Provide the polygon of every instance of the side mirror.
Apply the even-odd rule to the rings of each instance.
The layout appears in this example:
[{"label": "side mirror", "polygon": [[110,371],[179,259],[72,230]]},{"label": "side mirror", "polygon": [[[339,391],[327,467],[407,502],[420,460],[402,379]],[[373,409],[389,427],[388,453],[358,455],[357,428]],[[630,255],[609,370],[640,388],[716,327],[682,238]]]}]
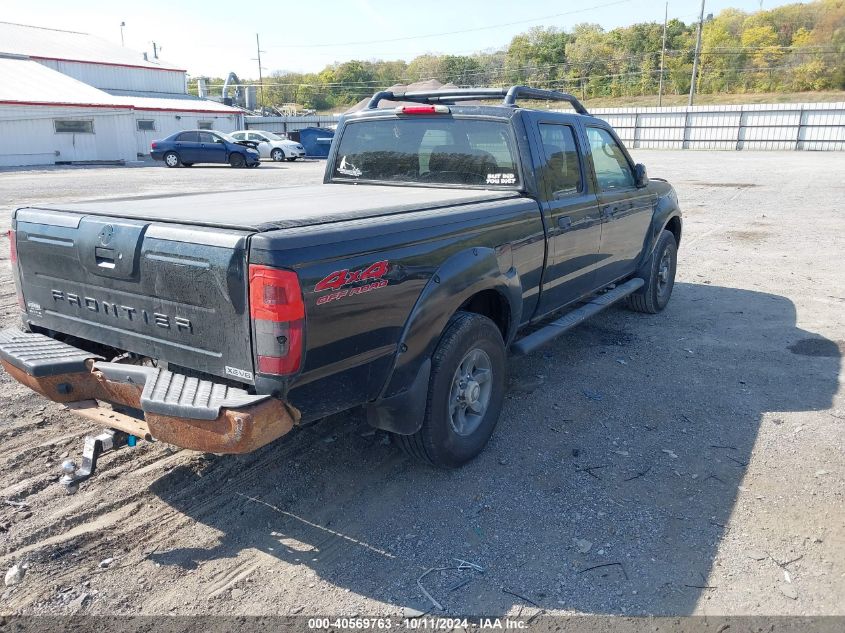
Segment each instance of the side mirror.
[{"label": "side mirror", "polygon": [[636,185],[638,188],[642,188],[648,185],[649,181],[646,168],[643,164],[637,163],[634,168],[634,173]]}]

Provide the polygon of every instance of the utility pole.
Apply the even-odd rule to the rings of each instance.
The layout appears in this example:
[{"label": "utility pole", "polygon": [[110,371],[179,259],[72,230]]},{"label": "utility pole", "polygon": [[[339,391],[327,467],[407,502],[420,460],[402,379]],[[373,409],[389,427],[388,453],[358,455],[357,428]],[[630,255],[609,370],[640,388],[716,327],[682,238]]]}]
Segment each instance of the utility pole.
[{"label": "utility pole", "polygon": [[259,80],[259,103],[263,104],[263,80],[261,60],[260,56],[262,52],[266,52],[260,49],[259,35],[260,34],[256,33],[256,39],[257,57]]},{"label": "utility pole", "polygon": [[153,50],[153,57],[158,60],[158,54],[159,48],[156,43],[155,41],[152,42]]},{"label": "utility pole", "polygon": [[698,68],[700,51],[702,39],[703,22],[705,5],[705,0],[702,0],[701,5],[701,9],[697,37],[697,41],[695,50],[690,90],[689,95],[688,106],[692,106],[694,101],[695,88]]},{"label": "utility pole", "polygon": [[665,5],[665,12],[663,29],[662,46],[660,66],[659,88],[658,99],[658,107],[662,107],[662,98],[664,79],[664,68],[666,48],[668,15],[668,0]]},{"label": "utility pole", "polygon": [[122,46],[125,46],[124,39],[124,27],[126,26],[125,21],[121,21],[120,25],[121,43]]}]

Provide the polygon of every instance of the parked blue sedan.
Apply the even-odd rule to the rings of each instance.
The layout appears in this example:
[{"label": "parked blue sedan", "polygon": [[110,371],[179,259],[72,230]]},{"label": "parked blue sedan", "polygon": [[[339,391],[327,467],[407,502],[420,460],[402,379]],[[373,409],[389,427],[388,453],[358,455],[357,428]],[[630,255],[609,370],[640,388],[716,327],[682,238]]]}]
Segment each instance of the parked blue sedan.
[{"label": "parked blue sedan", "polygon": [[257,150],[245,144],[240,143],[225,133],[211,130],[189,130],[178,132],[162,140],[153,141],[151,145],[151,157],[156,160],[163,160],[166,166],[172,168],[182,165],[189,167],[197,163],[227,163],[233,167],[255,167],[260,164],[260,156]]}]

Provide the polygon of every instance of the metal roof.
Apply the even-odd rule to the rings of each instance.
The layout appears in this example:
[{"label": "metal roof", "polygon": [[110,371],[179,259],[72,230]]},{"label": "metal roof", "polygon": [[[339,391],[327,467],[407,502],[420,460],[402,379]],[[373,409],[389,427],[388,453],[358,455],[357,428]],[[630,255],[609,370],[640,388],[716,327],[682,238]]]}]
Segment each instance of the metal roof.
[{"label": "metal roof", "polygon": [[0,105],[81,106],[147,110],[228,114],[240,114],[241,110],[217,102],[183,94],[153,93],[135,93],[123,91],[116,95],[100,90],[29,59],[18,57],[0,57]]},{"label": "metal roof", "polygon": [[0,103],[86,105],[120,107],[126,107],[117,98],[89,85],[28,59],[0,57]]},{"label": "metal roof", "polygon": [[142,53],[113,43],[101,38],[85,33],[32,26],[6,22],[0,22],[0,53],[27,56],[40,59],[81,62],[184,72],[186,70],[158,59],[145,60]]},{"label": "metal roof", "polygon": [[243,111],[216,101],[201,98],[187,94],[125,91],[121,90],[109,90],[109,94],[120,103],[128,104],[138,110],[165,110],[227,114],[239,114]]}]

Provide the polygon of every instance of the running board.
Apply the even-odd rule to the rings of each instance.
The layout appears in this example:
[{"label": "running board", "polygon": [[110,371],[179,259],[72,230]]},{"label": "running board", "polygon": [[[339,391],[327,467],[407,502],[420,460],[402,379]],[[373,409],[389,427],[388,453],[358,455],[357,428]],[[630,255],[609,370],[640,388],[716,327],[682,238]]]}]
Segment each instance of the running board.
[{"label": "running board", "polygon": [[644,285],[644,280],[640,278],[634,278],[602,294],[598,295],[587,303],[569,312],[560,318],[516,341],[510,346],[514,355],[520,356],[528,354],[568,331],[599,312],[636,291]]}]

